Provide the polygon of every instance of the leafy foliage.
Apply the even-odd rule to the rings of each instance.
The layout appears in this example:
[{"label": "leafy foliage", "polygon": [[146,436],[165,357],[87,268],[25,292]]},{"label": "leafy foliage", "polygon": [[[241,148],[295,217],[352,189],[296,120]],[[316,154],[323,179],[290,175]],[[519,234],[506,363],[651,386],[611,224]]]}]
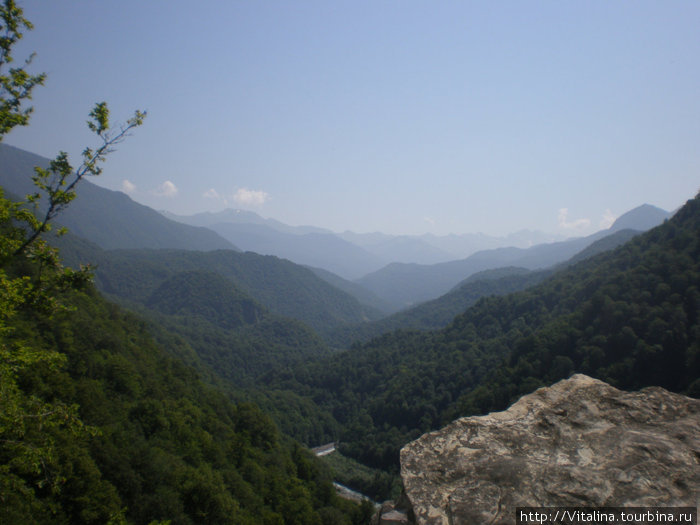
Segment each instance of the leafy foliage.
[{"label": "leafy foliage", "polygon": [[33,108],[23,105],[31,97],[33,89],[45,81],[46,74],[30,74],[26,68],[32,63],[33,55],[26,59],[23,67],[8,67],[14,60],[12,53],[14,45],[23,37],[23,31],[33,29],[31,22],[24,17],[22,9],[18,7],[14,1],[6,0],[0,7],[0,30],[3,34],[0,38],[0,89],[0,137],[3,137],[15,127],[28,125]]},{"label": "leafy foliage", "polygon": [[61,481],[52,495],[35,492],[31,500],[40,502],[51,523],[82,523],[105,522],[125,509],[124,517],[138,524],[166,518],[174,523],[321,523],[320,508],[338,506],[328,472],[321,470],[316,461],[297,446],[285,444],[270,419],[251,403],[232,404],[218,391],[202,386],[193,370],[170,357],[153,342],[145,322],[100,299],[93,291],[71,294],[72,309],[50,318],[28,314],[18,326],[14,338],[35,337],[35,343],[54,348],[68,359],[63,369],[39,378],[35,370],[25,370],[20,378],[25,390],[39,398],[50,397],[76,409],[82,423],[88,425],[95,435],[76,440],[63,429],[53,432],[55,465],[53,476]]},{"label": "leafy foliage", "polygon": [[[122,142],[129,134],[132,129],[141,125],[147,113],[138,111],[117,132],[113,132],[109,120],[109,110],[105,101],[96,104],[90,114],[92,120],[88,120],[88,126],[100,139],[100,145],[95,149],[88,147],[82,152],[83,162],[76,170],[71,166],[67,153],[62,152],[49,164],[48,168],[35,167],[35,174],[32,179],[37,191],[28,196],[28,202],[34,204],[34,213],[25,215],[22,220],[30,227],[30,233],[18,249],[17,254],[36,241],[40,234],[50,230],[53,219],[64,210],[76,196],[76,186],[87,176],[98,176],[102,170],[100,165],[113,150],[114,146]],[[38,214],[39,204],[43,204],[43,214]],[[40,203],[43,196],[46,203]]]},{"label": "leafy foliage", "polygon": [[[61,267],[57,253],[39,236],[51,230],[51,221],[75,196],[74,188],[86,174],[99,175],[99,163],[104,161],[112,146],[120,141],[130,129],[141,124],[145,115],[139,111],[117,135],[111,135],[107,106],[103,103],[94,109],[92,126],[102,142],[96,151],[85,150],[82,166],[74,172],[65,153],[60,153],[47,169],[37,169],[32,179],[37,191],[22,201],[12,201],[0,190],[0,480],[3,521],[48,521],[47,516],[60,512],[51,500],[68,481],[60,452],[64,443],[73,445],[95,432],[78,418],[78,407],[68,400],[58,398],[43,386],[56,376],[67,358],[50,345],[44,345],[36,331],[21,333],[21,321],[30,313],[50,318],[68,308],[61,299],[67,291],[85,286],[90,276],[85,269],[75,271]],[[22,11],[12,0],[5,0],[0,9],[4,35],[0,40],[0,139],[14,127],[27,125],[32,110],[23,106],[34,88],[44,82],[44,74],[32,75],[20,66],[4,70],[12,60],[12,47],[22,36],[22,30],[32,28]],[[45,197],[43,210],[39,214],[39,203]],[[29,67],[31,57],[23,65]],[[48,498],[37,498],[37,493]]]}]

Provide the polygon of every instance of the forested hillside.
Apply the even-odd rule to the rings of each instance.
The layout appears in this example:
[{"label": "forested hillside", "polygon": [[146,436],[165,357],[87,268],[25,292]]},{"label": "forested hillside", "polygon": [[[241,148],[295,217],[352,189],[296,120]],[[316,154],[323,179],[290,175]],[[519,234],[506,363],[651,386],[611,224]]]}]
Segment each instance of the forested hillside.
[{"label": "forested hillside", "polygon": [[592,243],[608,234],[605,230],[586,237],[576,238],[565,241],[543,244],[524,249],[512,247],[499,248],[477,252],[464,259],[429,265],[393,263],[356,281],[382,299],[394,305],[396,311],[422,302],[434,299],[446,293],[472,274],[486,270],[509,266],[523,267],[531,270],[545,268],[564,261],[568,259]]},{"label": "forested hillside", "polygon": [[70,309],[50,317],[29,310],[13,321],[13,333],[2,341],[5,348],[55,349],[66,363],[59,368],[47,364],[19,370],[16,375],[19,388],[12,400],[30,409],[40,403],[50,403],[54,410],[62,409],[75,416],[57,422],[48,415],[21,418],[3,409],[0,453],[2,497],[0,523],[22,523],[142,523],[167,519],[174,523],[336,523],[328,518],[342,511],[351,516],[355,510],[336,500],[330,477],[306,451],[282,439],[271,420],[252,404],[233,405],[223,394],[201,384],[195,372],[163,351],[152,339],[143,321],[105,302],[89,288],[84,292],[73,292],[60,298]]},{"label": "forested hillside", "polygon": [[265,378],[279,389],[287,389],[313,399],[335,417],[342,427],[342,451],[370,465],[390,469],[397,465],[399,448],[407,441],[458,416],[503,409],[514,398],[579,371],[629,390],[655,384],[673,391],[700,395],[700,196],[688,202],[671,220],[617,248],[583,261],[557,273],[543,283],[520,293],[482,299],[443,330],[423,333],[394,332],[326,360],[274,378]]},{"label": "forested hillside", "polygon": [[[331,350],[311,326],[299,318],[311,321],[322,311],[329,326],[339,323],[332,301],[339,295],[342,304],[361,310],[356,301],[316,278],[308,270],[285,261],[250,253],[165,251],[105,252],[93,244],[69,234],[57,241],[70,266],[77,267],[80,261],[90,261],[96,265],[96,283],[101,290],[150,321],[152,333],[169,351],[197,369],[213,382],[223,381],[228,391],[248,385],[252,379],[275,368],[297,364],[307,358],[325,355]],[[294,313],[294,317],[285,317],[273,311],[281,305],[298,305],[298,309],[288,306],[286,310]],[[267,306],[257,299],[260,295],[268,300]],[[315,285],[320,285],[323,293],[315,294]]]},{"label": "forested hillside", "polygon": [[263,256],[251,252],[239,253],[227,250],[200,252],[173,250],[116,250],[102,253],[96,257],[96,281],[100,290],[116,298],[141,303],[147,302],[151,294],[165,281],[180,272],[205,271],[225,277],[245,293],[250,295],[275,314],[300,320],[322,333],[339,324],[362,321],[375,313],[362,307],[357,300],[315,276],[310,270],[273,256]]},{"label": "forested hillside", "polygon": [[[272,314],[264,307],[234,286],[231,282],[217,274],[200,271],[190,271],[176,274],[162,283],[148,298],[138,311],[143,317],[151,320],[154,332],[175,353],[186,360],[196,355],[190,362],[214,377],[226,380],[230,385],[240,388],[262,373],[300,363],[309,358],[326,355],[330,352],[317,334],[302,322]],[[175,352],[174,348],[192,349],[184,353]]]},{"label": "forested hillside", "polygon": [[[124,193],[106,189],[85,180],[77,189],[79,197],[59,218],[59,222],[70,229],[73,233],[96,243],[105,249],[120,248],[174,248],[196,250],[237,249],[235,246],[214,232],[205,228],[186,225],[166,218],[154,210],[135,202]],[[2,169],[2,184],[6,191],[21,197],[36,190],[31,182],[35,166],[46,167],[51,163],[48,159],[6,144],[0,144],[0,165]]]},{"label": "forested hillside", "polygon": [[459,314],[477,302],[480,298],[495,295],[503,295],[526,289],[545,280],[555,272],[592,256],[612,249],[629,240],[641,232],[625,229],[611,234],[593,243],[566,261],[547,269],[539,270],[528,270],[524,268],[508,267],[482,271],[472,275],[460,283],[447,293],[436,299],[422,303],[375,321],[352,325],[338,327],[327,336],[327,340],[336,347],[345,348],[354,343],[364,343],[384,333],[401,329],[429,330],[442,328],[446,326]]},{"label": "forested hillside", "polygon": [[[44,241],[53,215],[35,216],[25,202],[6,199],[0,189],[0,523],[93,524],[161,523],[302,524],[365,523],[371,508],[348,503],[336,497],[330,472],[300,445],[280,435],[271,419],[252,403],[233,404],[224,393],[202,383],[197,372],[176,357],[189,347],[170,333],[162,339],[174,346],[162,347],[152,338],[153,325],[105,301],[92,286],[88,270],[63,268],[55,250]],[[147,302],[163,316],[195,318],[195,310],[217,327],[241,329],[267,322],[275,329],[275,318],[226,279],[201,272],[177,273],[150,292]],[[51,170],[37,179],[37,187],[46,189],[51,211],[73,199],[65,181],[73,177],[73,169],[65,169],[62,176]]]},{"label": "forested hillside", "polygon": [[546,242],[525,248],[519,248],[512,246],[481,250],[463,259],[430,265],[393,263],[356,281],[363,286],[394,306],[394,311],[411,307],[419,303],[432,300],[449,292],[477,272],[511,266],[536,270],[543,269],[565,262],[588,247],[608,238],[609,247],[623,238],[629,238],[630,231],[645,231],[662,223],[670,214],[658,208],[648,205],[642,205],[620,216],[610,228],[585,237],[577,237],[557,242]]}]

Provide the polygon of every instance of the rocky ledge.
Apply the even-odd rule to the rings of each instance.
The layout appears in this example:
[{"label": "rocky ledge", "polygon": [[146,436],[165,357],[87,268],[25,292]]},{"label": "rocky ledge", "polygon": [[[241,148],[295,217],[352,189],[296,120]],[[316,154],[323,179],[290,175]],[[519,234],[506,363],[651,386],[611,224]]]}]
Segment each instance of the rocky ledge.
[{"label": "rocky ledge", "polygon": [[505,411],[484,416],[462,418],[405,446],[401,452],[401,473],[410,516],[419,524],[514,524],[516,507],[698,506],[700,490],[700,401],[652,387],[636,392],[623,392],[605,383],[583,375],[576,375],[547,388],[542,388],[522,398]]}]

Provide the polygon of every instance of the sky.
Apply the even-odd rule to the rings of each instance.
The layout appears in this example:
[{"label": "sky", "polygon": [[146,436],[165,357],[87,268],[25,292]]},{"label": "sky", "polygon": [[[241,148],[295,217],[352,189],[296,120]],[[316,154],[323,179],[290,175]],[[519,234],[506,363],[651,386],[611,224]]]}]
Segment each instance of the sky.
[{"label": "sky", "polygon": [[314,225],[337,231],[413,234],[484,233],[501,236],[524,228],[573,236],[591,233],[610,225],[614,218],[644,202],[672,211],[700,191],[700,1],[524,1],[308,0],[288,1],[75,0],[69,1],[19,0],[33,26],[15,50],[17,61],[36,51],[31,71],[48,73],[45,85],[34,92],[32,125],[12,132],[4,142],[49,157],[66,150],[76,162],[85,146],[97,144],[84,123],[94,102],[108,101],[114,123],[124,122],[137,109],[149,112],[146,121],[108,160],[96,184],[128,193],[136,202],[182,215],[240,207],[294,225]]}]

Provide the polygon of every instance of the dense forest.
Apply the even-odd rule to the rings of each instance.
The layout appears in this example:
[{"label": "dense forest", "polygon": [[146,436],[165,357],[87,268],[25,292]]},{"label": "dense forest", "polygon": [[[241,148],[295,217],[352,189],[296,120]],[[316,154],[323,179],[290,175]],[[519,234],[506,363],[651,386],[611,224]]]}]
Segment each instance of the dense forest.
[{"label": "dense forest", "polygon": [[[696,198],[659,228],[633,239],[635,232],[622,231],[596,242],[571,260],[552,269],[534,272],[510,267],[474,275],[444,297],[379,321],[345,325],[335,316],[334,331],[325,334],[338,345],[376,333],[383,334],[335,355],[306,324],[274,314],[234,283],[233,272],[242,254],[219,252],[200,254],[177,251],[116,251],[114,262],[104,257],[98,277],[147,321],[149,331],[169,353],[196,368],[203,379],[225,391],[232,400],[258,404],[283,433],[308,446],[339,440],[342,453],[377,470],[369,477],[350,473],[343,479],[377,500],[395,494],[399,449],[408,441],[459,416],[502,409],[519,396],[579,371],[629,389],[656,384],[697,396],[699,371],[697,359],[697,249],[698,214]],[[244,255],[277,267],[275,258]],[[669,333],[686,334],[674,343]],[[401,326],[423,329],[387,331]],[[443,330],[426,330],[447,324]]]},{"label": "dense forest", "polygon": [[694,396],[700,395],[700,196],[687,203],[671,220],[615,249],[584,260],[557,272],[540,284],[523,291],[507,295],[482,298],[442,330],[427,332],[395,331],[330,358],[282,373],[272,373],[263,380],[281,391],[288,390],[311,399],[334,416],[341,426],[341,451],[367,464],[387,470],[398,467],[398,451],[405,442],[458,416],[479,414],[502,409],[519,396],[580,371],[627,390],[655,384]]},{"label": "dense forest", "polygon": [[45,352],[52,348],[56,361],[15,368],[17,388],[11,402],[29,412],[24,414],[10,412],[4,399],[0,448],[3,503],[0,512],[1,523],[143,523],[167,519],[174,523],[350,523],[361,518],[361,509],[338,499],[331,485],[331,475],[307,450],[281,436],[268,416],[250,402],[235,405],[220,392],[202,384],[194,370],[173,358],[154,342],[144,321],[102,300],[89,285],[85,290],[67,292],[60,297],[64,307],[52,315],[26,307],[13,318],[12,332],[2,339],[5,351]]}]

